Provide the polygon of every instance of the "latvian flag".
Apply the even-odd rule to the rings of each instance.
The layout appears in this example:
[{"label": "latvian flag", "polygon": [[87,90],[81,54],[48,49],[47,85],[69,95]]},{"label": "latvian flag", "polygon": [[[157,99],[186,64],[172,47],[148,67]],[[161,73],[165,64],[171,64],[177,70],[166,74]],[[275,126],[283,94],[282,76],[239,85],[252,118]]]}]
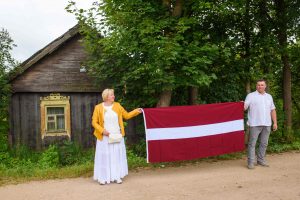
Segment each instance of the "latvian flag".
[{"label": "latvian flag", "polygon": [[144,114],[145,127],[146,131],[147,157],[147,162],[164,162],[184,160],[188,160],[230,153],[244,150],[244,117],[243,102],[230,102],[228,103],[224,103],[190,106],[180,106],[157,108],[146,108],[143,110]]}]

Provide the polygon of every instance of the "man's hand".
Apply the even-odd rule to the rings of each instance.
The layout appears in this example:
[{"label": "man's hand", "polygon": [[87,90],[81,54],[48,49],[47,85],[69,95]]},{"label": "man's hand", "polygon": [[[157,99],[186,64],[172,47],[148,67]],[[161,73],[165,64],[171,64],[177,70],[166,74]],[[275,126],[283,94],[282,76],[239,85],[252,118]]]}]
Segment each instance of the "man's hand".
[{"label": "man's hand", "polygon": [[274,108],[271,112],[271,116],[273,123],[273,131],[276,131],[278,127],[277,126],[277,118],[276,111]]},{"label": "man's hand", "polygon": [[277,123],[274,123],[273,126],[273,131],[276,131],[278,127],[277,128]]}]

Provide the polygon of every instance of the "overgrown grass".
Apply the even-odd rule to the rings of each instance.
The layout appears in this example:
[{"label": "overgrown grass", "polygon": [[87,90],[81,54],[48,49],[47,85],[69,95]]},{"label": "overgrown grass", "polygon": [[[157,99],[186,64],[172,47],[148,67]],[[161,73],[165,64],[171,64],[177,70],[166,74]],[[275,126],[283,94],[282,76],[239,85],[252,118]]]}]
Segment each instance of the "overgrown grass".
[{"label": "overgrown grass", "polygon": [[66,142],[63,146],[59,147],[55,145],[52,145],[47,149],[43,152],[34,152],[23,146],[17,148],[12,151],[6,152],[0,152],[0,185],[14,183],[18,183],[26,181],[35,180],[40,180],[60,178],[70,178],[82,176],[91,176],[93,167],[93,155],[94,157],[93,149],[85,150],[80,149],[79,147],[71,142]]},{"label": "overgrown grass", "polygon": [[296,150],[294,151],[300,151],[300,140],[298,140],[290,143],[277,144],[279,143],[272,143],[268,146],[268,150],[266,150],[270,153],[280,153],[290,151]]},{"label": "overgrown grass", "polygon": [[0,167],[0,185],[10,184],[14,184],[24,182],[35,180],[57,179],[64,178],[72,178],[84,176],[82,177],[88,177],[92,175],[93,163],[94,162],[88,162],[84,164],[82,164],[62,167],[50,168],[40,168],[39,166],[33,165],[31,168],[30,165],[21,165],[17,166],[14,168],[8,168],[1,166]]},{"label": "overgrown grass", "polygon": [[[83,150],[78,146],[71,142],[66,142],[64,145],[59,147],[55,145],[48,146],[50,147],[42,152],[34,152],[23,146],[20,147],[8,152],[0,152],[0,185],[13,184],[35,180],[59,179],[64,178],[87,177],[92,176],[93,171],[94,149]],[[166,163],[150,164],[146,163],[146,155],[144,143],[146,141],[141,141],[139,144],[131,146],[127,149],[127,155],[129,170],[135,170],[148,168],[152,169],[156,168],[177,167],[197,164],[203,162],[215,162],[221,160],[227,160],[240,159],[246,156],[246,151],[206,158],[189,161],[167,162]],[[300,151],[300,140],[295,140],[297,141],[287,144],[270,143],[268,150],[269,153],[280,153],[293,150]]]}]

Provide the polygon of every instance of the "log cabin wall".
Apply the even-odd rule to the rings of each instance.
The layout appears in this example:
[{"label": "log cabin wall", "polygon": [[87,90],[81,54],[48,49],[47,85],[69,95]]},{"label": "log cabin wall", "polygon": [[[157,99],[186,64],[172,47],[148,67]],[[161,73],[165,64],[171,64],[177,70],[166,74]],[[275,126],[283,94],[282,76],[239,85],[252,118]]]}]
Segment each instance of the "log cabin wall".
[{"label": "log cabin wall", "polygon": [[12,91],[15,92],[100,92],[101,87],[94,85],[94,81],[88,76],[86,72],[80,72],[86,55],[82,46],[80,42],[81,36],[78,34],[62,45],[52,53],[44,57],[25,71],[20,75],[15,78],[12,83]]},{"label": "log cabin wall", "polygon": [[[9,114],[10,127],[9,140],[11,145],[26,145],[31,148],[39,150],[47,146],[51,143],[67,139],[64,137],[48,137],[42,138],[41,131],[41,119],[40,98],[48,96],[52,93],[60,93],[61,96],[70,96],[70,114],[71,130],[70,139],[83,147],[92,147],[95,143],[95,139],[91,122],[92,113],[95,105],[102,101],[101,96],[101,92],[106,86],[98,86],[94,84],[94,80],[85,73],[87,72],[81,71],[83,63],[86,57],[85,51],[80,42],[81,38],[80,34],[73,28],[38,52],[22,64],[23,69],[10,81],[13,94],[11,98]],[[135,120],[129,120],[128,126],[126,127],[126,131],[129,141],[134,141],[137,124]]]},{"label": "log cabin wall", "polygon": [[[50,93],[16,93],[11,97],[10,116],[10,140],[12,145],[16,145],[20,144],[25,145],[33,149],[39,150],[53,142],[57,142],[67,138],[61,137],[63,138],[49,136],[42,139],[41,132],[40,97],[50,96]],[[71,116],[71,141],[75,142],[83,147],[92,147],[95,142],[95,138],[93,135],[93,129],[91,125],[91,120],[94,107],[97,103],[101,102],[101,96],[97,93],[59,93],[63,96],[70,96]]]}]

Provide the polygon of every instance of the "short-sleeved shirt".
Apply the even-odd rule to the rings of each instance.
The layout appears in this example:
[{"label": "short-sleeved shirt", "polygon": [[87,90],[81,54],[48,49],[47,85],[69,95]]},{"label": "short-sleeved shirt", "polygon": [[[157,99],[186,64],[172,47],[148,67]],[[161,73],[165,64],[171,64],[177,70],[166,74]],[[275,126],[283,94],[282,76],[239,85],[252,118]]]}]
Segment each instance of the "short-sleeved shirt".
[{"label": "short-sleeved shirt", "polygon": [[244,110],[249,109],[248,112],[248,124],[250,127],[257,126],[270,126],[272,125],[271,116],[271,111],[275,109],[275,107],[272,96],[270,94],[266,93],[261,94],[257,91],[254,91],[256,92],[249,93],[246,98],[244,104]]}]

